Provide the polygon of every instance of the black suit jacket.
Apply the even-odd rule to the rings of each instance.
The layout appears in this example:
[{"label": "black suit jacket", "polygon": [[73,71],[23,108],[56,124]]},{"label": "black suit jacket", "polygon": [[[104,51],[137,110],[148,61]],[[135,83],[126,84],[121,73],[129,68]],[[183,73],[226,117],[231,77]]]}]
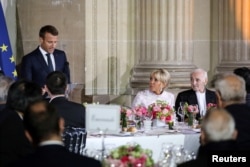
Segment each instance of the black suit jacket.
[{"label": "black suit jacket", "polygon": [[44,146],[39,146],[35,152],[21,160],[17,161],[10,165],[12,167],[72,167],[101,167],[101,163],[95,159],[80,155],[69,152],[66,148],[60,145],[48,145]]},{"label": "black suit jacket", "polygon": [[[43,57],[43,56],[38,47],[38,48],[33,51],[22,58],[21,69],[21,78],[27,79],[27,80],[36,82],[38,84],[42,87],[45,85],[45,81],[47,76],[49,73],[49,69],[46,62]],[[64,51],[59,50],[55,49],[53,54],[54,56],[56,68],[55,69],[56,71],[60,71],[64,73],[66,76],[70,84],[70,77],[69,64],[67,61],[66,55]]]},{"label": "black suit jacket", "polygon": [[[227,141],[211,142],[208,143],[204,146],[200,146],[197,157],[195,160],[192,160],[178,165],[178,167],[202,167],[213,166],[211,162],[212,162],[211,155],[217,155],[216,152],[220,153],[218,154],[226,153],[223,155],[227,154],[229,156],[233,154],[233,155],[238,156],[237,151],[238,153],[238,150],[237,145],[235,140],[225,140]],[[217,166],[219,166],[219,164],[214,165]],[[227,165],[228,167],[228,164]]]},{"label": "black suit jacket", "polygon": [[[175,110],[178,111],[178,109],[180,106],[180,102],[187,102],[189,104],[198,104],[198,102],[195,91],[194,92],[191,88],[190,90],[187,90],[179,93],[177,96],[175,103]],[[210,90],[206,89],[206,103],[209,104],[207,103],[212,103],[216,104],[217,103],[216,100],[216,96],[215,92]],[[200,114],[199,112],[196,116],[196,119],[200,118]]]},{"label": "black suit jacket", "polygon": [[57,97],[53,99],[52,99],[50,103],[54,105],[61,116],[64,118],[65,122],[65,127],[69,126],[74,127],[78,127],[85,128],[85,108],[83,105],[70,101],[69,101],[64,97]]},{"label": "black suit jacket", "polygon": [[233,117],[235,121],[236,125],[236,129],[238,130],[238,134],[237,139],[238,148],[242,150],[246,150],[250,151],[250,107],[246,104],[233,104],[226,107],[225,108]]},{"label": "black suit jacket", "polygon": [[24,131],[23,123],[17,112],[7,109],[5,109],[0,111],[0,165],[1,167],[5,167],[9,163],[24,157],[33,151],[32,146],[26,137]]}]

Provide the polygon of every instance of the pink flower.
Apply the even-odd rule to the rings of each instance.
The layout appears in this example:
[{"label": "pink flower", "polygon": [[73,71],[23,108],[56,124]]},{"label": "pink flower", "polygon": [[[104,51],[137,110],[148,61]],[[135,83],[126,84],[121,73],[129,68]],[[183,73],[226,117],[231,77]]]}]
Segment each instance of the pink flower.
[{"label": "pink flower", "polygon": [[194,110],[192,109],[194,109],[192,105],[189,105],[187,108],[188,112],[193,112]]},{"label": "pink flower", "polygon": [[126,116],[128,117],[132,115],[132,110],[128,109],[126,112]]},{"label": "pink flower", "polygon": [[166,116],[165,118],[165,116],[161,116],[160,119],[161,121],[165,121]]},{"label": "pink flower", "polygon": [[165,109],[162,110],[162,112],[165,116],[169,111],[169,110],[165,108]]},{"label": "pink flower", "polygon": [[125,163],[129,162],[129,157],[127,156],[123,156],[121,159],[122,164],[123,163]]},{"label": "pink flower", "polygon": [[153,109],[153,111],[161,111],[161,110],[160,106],[154,106]]},{"label": "pink flower", "polygon": [[172,119],[173,119],[171,115],[167,116],[165,120],[167,123],[172,121]]}]

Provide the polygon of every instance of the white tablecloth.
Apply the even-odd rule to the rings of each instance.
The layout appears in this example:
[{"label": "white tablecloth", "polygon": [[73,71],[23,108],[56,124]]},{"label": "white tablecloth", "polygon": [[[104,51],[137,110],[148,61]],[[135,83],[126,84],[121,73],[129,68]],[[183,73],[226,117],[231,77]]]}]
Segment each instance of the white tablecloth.
[{"label": "white tablecloth", "polygon": [[[162,144],[165,143],[172,143],[175,145],[183,145],[186,150],[197,153],[198,148],[200,144],[199,143],[199,139],[200,133],[191,132],[189,131],[185,131],[178,133],[168,133],[168,132],[161,134],[157,133],[157,131],[152,131],[152,133],[146,134],[140,134],[131,136],[115,135],[107,135],[104,139],[105,146],[106,145],[114,144],[116,146],[124,145],[128,143],[129,142],[135,142],[141,145],[143,147],[141,148],[149,149],[153,151],[153,158],[155,162],[157,162],[159,158],[161,150]],[[102,145],[102,139],[103,138],[99,137],[88,136],[86,142],[86,147],[84,148],[91,149],[96,149],[100,150]]]}]

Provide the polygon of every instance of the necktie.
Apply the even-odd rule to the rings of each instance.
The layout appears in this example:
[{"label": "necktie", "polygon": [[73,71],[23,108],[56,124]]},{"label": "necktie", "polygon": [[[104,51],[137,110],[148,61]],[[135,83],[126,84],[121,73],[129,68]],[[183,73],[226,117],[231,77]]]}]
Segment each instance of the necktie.
[{"label": "necktie", "polygon": [[54,71],[53,68],[53,67],[50,55],[49,53],[46,54],[47,58],[48,66],[50,72]]}]

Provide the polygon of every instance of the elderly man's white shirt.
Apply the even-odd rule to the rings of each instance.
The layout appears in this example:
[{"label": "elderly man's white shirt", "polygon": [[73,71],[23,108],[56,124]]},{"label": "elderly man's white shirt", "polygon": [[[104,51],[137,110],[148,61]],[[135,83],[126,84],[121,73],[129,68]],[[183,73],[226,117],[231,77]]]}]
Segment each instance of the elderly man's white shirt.
[{"label": "elderly man's white shirt", "polygon": [[151,104],[156,102],[158,100],[166,101],[167,103],[173,107],[174,105],[174,94],[171,93],[166,91],[163,91],[162,94],[158,95],[154,93],[149,90],[146,90],[138,92],[134,99],[132,104],[132,108],[133,108],[140,105],[143,106],[147,107]]}]

